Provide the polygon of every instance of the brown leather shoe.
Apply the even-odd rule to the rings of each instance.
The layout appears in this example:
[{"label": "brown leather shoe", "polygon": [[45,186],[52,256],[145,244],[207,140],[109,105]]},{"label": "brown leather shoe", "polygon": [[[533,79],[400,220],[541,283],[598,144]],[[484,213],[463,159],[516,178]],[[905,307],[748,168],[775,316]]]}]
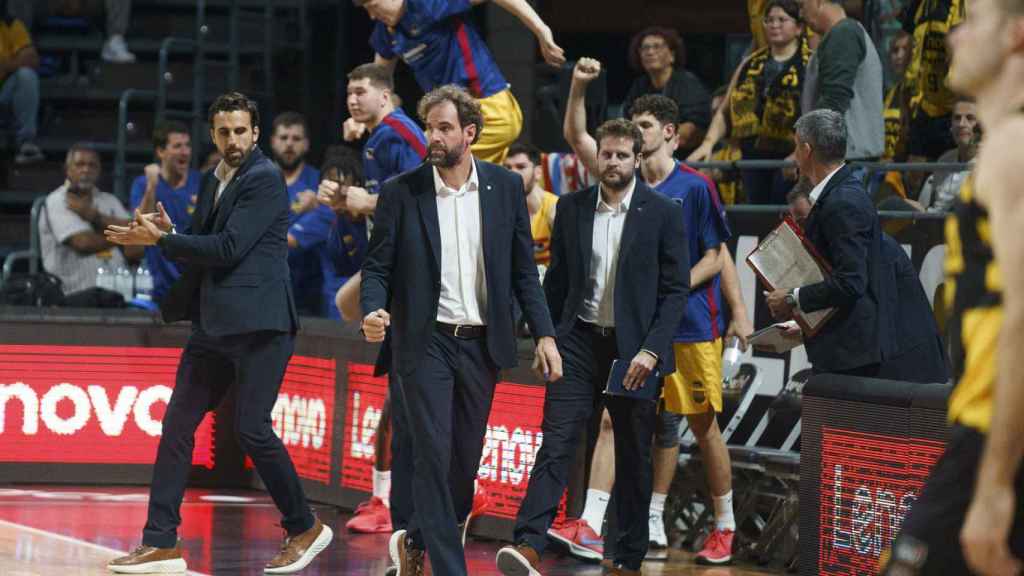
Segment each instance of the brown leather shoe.
[{"label": "brown leather shoe", "polygon": [[637,569],[638,570],[629,569],[619,564],[613,564],[609,567],[605,566],[602,574],[612,576],[641,576],[641,570]]},{"label": "brown leather shoe", "polygon": [[500,549],[496,556],[496,566],[504,576],[542,576],[538,569],[540,559],[537,551],[525,543],[514,546],[506,546]]},{"label": "brown leather shoe", "polygon": [[333,538],[333,531],[316,518],[313,527],[299,535],[286,537],[278,555],[265,566],[264,573],[269,574],[288,574],[298,572],[310,564],[314,558],[330,544]]},{"label": "brown leather shoe", "polygon": [[187,568],[186,563],[182,556],[180,542],[173,548],[158,548],[150,546],[140,545],[128,555],[116,558],[108,563],[107,568],[114,573],[125,574],[168,573],[184,572]]},{"label": "brown leather shoe", "polygon": [[395,545],[398,555],[397,565],[398,569],[397,576],[424,576],[424,569],[425,551],[420,549],[413,548],[405,530],[401,530],[397,534]]}]

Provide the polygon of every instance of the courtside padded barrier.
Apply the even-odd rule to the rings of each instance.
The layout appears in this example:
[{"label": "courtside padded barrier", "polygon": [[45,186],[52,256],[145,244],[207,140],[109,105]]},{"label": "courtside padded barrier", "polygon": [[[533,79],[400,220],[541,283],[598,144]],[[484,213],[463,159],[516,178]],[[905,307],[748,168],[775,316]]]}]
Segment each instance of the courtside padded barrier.
[{"label": "courtside padded barrier", "polygon": [[945,418],[946,402],[951,386],[947,384],[916,384],[885,380],[822,374],[813,376],[804,390],[799,502],[800,534],[800,574],[804,576],[874,574],[879,556],[891,543],[944,447],[949,431]]}]

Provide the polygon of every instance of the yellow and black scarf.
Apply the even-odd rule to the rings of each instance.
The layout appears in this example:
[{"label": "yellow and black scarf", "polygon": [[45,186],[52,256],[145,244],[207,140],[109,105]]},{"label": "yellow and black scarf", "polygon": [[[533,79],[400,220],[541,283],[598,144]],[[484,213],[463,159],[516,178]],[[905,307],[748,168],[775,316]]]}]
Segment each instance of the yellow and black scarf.
[{"label": "yellow and black scarf", "polygon": [[771,55],[769,46],[754,52],[741,70],[729,101],[729,118],[731,126],[731,137],[741,141],[753,139],[753,149],[776,154],[788,154],[793,149],[793,127],[800,114],[800,100],[806,66],[812,53],[805,38],[801,37],[798,52],[786,64],[770,85],[766,85],[765,68]]},{"label": "yellow and black scarf", "polygon": [[915,101],[913,90],[913,85],[905,80],[901,80],[891,88],[886,95],[884,102],[885,149],[884,160],[901,162],[907,159],[907,145],[909,130],[909,123],[913,115]]},{"label": "yellow and black scarf", "polygon": [[920,109],[933,118],[947,115],[951,112],[955,97],[947,82],[951,59],[946,44],[947,34],[963,20],[965,12],[964,0],[920,0],[914,12],[913,29],[914,45],[908,78],[912,78],[916,84],[916,91],[920,96]]}]

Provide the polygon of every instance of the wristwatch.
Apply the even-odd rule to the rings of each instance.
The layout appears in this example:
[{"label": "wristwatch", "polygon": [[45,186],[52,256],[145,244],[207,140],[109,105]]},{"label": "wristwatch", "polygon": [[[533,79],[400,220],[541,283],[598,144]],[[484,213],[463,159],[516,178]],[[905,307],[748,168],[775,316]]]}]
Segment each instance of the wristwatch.
[{"label": "wristwatch", "polygon": [[784,299],[785,303],[791,307],[795,308],[799,306],[795,295],[794,290],[790,290],[785,296]]}]

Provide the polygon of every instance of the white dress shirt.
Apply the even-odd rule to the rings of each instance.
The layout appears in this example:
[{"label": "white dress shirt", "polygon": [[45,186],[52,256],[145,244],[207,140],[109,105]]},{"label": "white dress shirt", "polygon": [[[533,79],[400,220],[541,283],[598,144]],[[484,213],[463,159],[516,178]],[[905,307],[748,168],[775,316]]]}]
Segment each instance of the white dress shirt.
[{"label": "white dress shirt", "polygon": [[843,163],[836,168],[824,177],[811,191],[809,195],[809,200],[812,205],[816,202],[827,186],[832,177],[841,169],[846,165]]},{"label": "white dress shirt", "polygon": [[239,167],[231,167],[225,163],[223,158],[218,164],[214,171],[214,176],[219,182],[216,192],[214,203],[215,207],[217,203],[218,203],[222,193],[227,186],[231,182]]},{"label": "white dress shirt", "polygon": [[582,312],[579,317],[584,321],[606,327],[615,327],[614,304],[614,296],[616,276],[622,232],[636,182],[634,178],[617,209],[605,203],[599,188],[597,197],[592,238],[592,252],[589,272]]},{"label": "white dress shirt", "polygon": [[[813,206],[821,195],[831,179],[839,170],[845,166],[844,162],[824,177],[811,191],[809,195],[809,203]],[[801,311],[799,296],[800,287],[793,289],[793,295],[796,302],[796,309]]]},{"label": "white dress shirt", "polygon": [[481,233],[480,198],[478,171],[474,161],[469,177],[458,190],[452,189],[445,184],[437,168],[433,167],[441,245],[441,288],[436,321],[450,324],[471,325],[484,325],[484,314],[487,304],[486,281]]}]

